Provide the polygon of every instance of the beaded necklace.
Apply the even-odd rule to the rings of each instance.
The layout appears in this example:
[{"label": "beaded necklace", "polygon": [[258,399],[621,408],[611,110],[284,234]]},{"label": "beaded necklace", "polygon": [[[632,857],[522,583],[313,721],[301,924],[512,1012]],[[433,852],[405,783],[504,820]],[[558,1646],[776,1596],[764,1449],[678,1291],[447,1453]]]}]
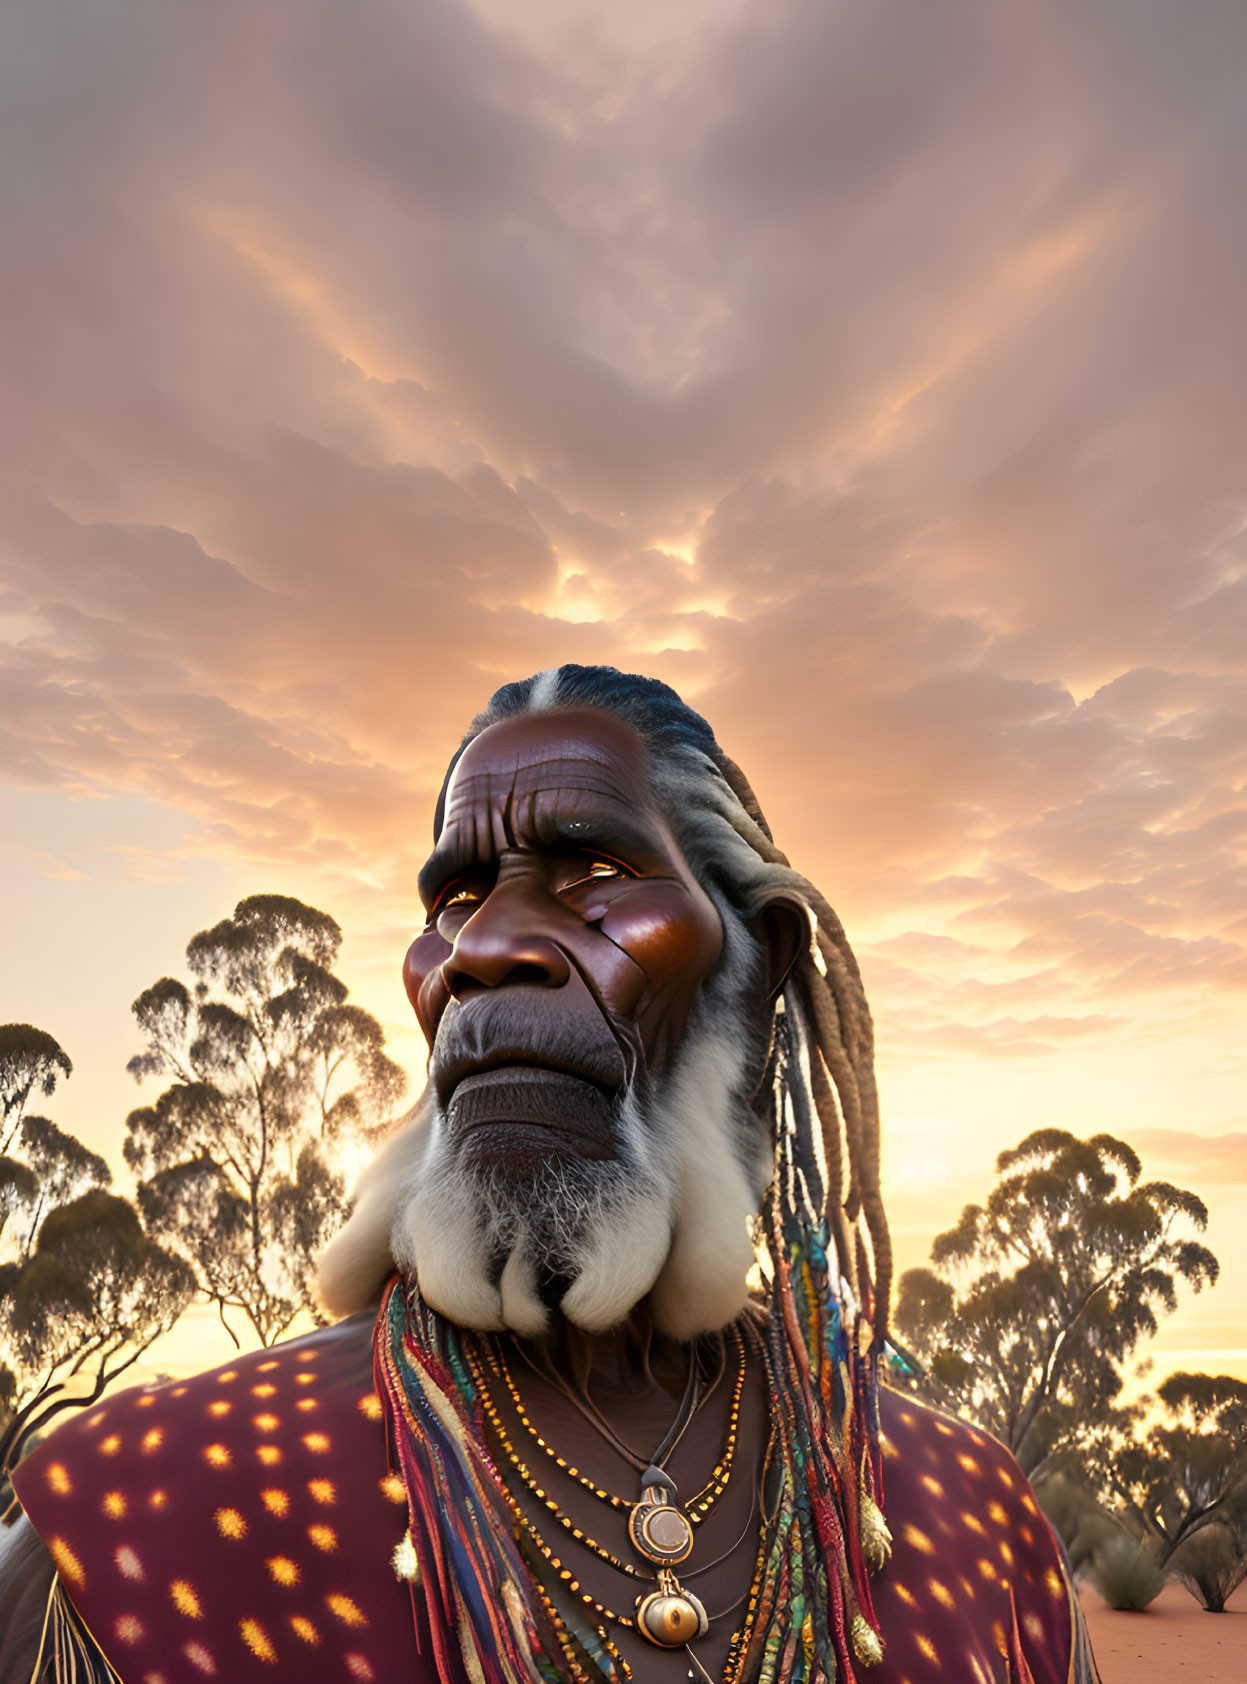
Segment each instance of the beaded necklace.
[{"label": "beaded necklace", "polygon": [[[883,1656],[868,1588],[870,1568],[885,1558],[890,1540],[880,1512],[882,1481],[877,1412],[878,1352],[867,1337],[868,1319],[828,1268],[830,1238],[824,1210],[823,1174],[811,1114],[804,1026],[798,1013],[780,1013],[773,1056],[775,1164],[758,1236],[759,1260],[766,1285],[764,1335],[772,1432],[764,1485],[766,1500],[753,1588],[729,1651],[726,1684],[852,1684]],[[609,1616],[577,1587],[562,1607],[572,1571],[543,1553],[520,1520],[487,1443],[484,1403],[465,1354],[465,1335],[425,1305],[416,1288],[395,1278],[388,1286],[375,1332],[375,1374],[409,1504],[411,1538],[438,1675],[447,1684],[615,1684],[629,1675],[600,1622]]]},{"label": "beaded necklace", "polygon": [[[729,1484],[733,1467],[738,1433],[740,1410],[747,1370],[747,1350],[740,1328],[734,1324],[730,1331],[738,1352],[738,1362],[723,1448],[708,1481],[695,1496],[682,1506],[693,1527],[700,1525]],[[598,1499],[619,1510],[633,1510],[636,1502],[605,1490],[558,1454],[532,1423],[501,1349],[495,1346],[493,1352],[496,1369],[503,1381],[520,1424],[545,1455],[563,1472]],[[497,1432],[502,1433],[498,1412],[474,1361],[473,1366],[486,1415]],[[554,1510],[557,1506],[543,1495],[541,1500]],[[530,1477],[525,1469],[521,1475],[527,1484]],[[515,1465],[523,1469],[523,1464],[515,1457]]]}]

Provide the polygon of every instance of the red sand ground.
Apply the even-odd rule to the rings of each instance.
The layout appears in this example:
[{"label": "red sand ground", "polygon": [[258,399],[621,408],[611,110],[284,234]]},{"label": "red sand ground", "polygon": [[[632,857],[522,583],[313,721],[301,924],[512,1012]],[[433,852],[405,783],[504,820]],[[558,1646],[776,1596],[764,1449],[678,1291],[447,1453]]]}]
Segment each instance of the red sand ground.
[{"label": "red sand ground", "polygon": [[1169,1584],[1148,1610],[1138,1614],[1110,1610],[1095,1592],[1083,1588],[1081,1599],[1103,1684],[1164,1684],[1172,1678],[1183,1684],[1247,1684],[1247,1585],[1240,1589],[1222,1615],[1208,1614],[1183,1587]]}]

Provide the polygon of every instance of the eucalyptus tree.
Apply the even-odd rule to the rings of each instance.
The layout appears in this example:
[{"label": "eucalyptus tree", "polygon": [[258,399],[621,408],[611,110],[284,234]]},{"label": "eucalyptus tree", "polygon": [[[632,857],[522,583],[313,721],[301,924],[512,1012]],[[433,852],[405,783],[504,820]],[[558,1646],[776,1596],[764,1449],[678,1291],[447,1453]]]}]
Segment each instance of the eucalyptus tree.
[{"label": "eucalyptus tree", "polygon": [[[1164,1413],[1149,1430],[1119,1445],[1100,1470],[1110,1493],[1163,1563],[1183,1551],[1199,1533],[1215,1525],[1241,1534],[1247,1523],[1247,1382],[1233,1376],[1180,1372],[1171,1375],[1156,1389],[1155,1401]],[[1199,1561],[1198,1552],[1186,1555],[1189,1562]]]},{"label": "eucalyptus tree", "polygon": [[0,1464],[9,1465],[31,1435],[62,1410],[90,1403],[173,1323],[185,1301],[185,1266],[150,1241],[132,1204],[102,1191],[113,1179],[106,1160],[48,1118],[30,1113],[32,1099],[49,1097],[72,1070],[70,1059],[52,1035],[29,1024],[0,1025],[0,1080],[4,1152],[0,1157]]},{"label": "eucalyptus tree", "polygon": [[8,1154],[18,1135],[30,1101],[34,1096],[51,1097],[59,1080],[72,1074],[72,1063],[56,1039],[45,1031],[27,1023],[0,1024],[0,1154]]},{"label": "eucalyptus tree", "polygon": [[315,1313],[311,1263],[345,1210],[343,1157],[351,1142],[384,1129],[406,1090],[406,1077],[384,1050],[384,1036],[375,1018],[349,1001],[347,988],[333,972],[342,937],[332,917],[291,897],[257,894],[241,901],[230,916],[192,938],[185,952],[192,983],[165,976],[139,996],[132,1008],[147,1045],[127,1066],[136,1078],[171,1078],[154,1102],[134,1110],[127,1119],[126,1162],[141,1178],[139,1204],[149,1228],[180,1247],[195,1267],[200,1287],[237,1343],[239,1317],[266,1346],[283,1335],[303,1307]]},{"label": "eucalyptus tree", "polygon": [[927,1388],[937,1399],[972,1417],[1010,1447],[1031,1477],[1050,1471],[1062,1455],[1117,1420],[1124,1367],[1140,1342],[1156,1334],[1161,1316],[1175,1310],[1180,1282],[1198,1291],[1218,1279],[1218,1260],[1190,1234],[1205,1230],[1207,1209],[1195,1195],[1162,1181],[1141,1181],[1141,1161],[1129,1145],[1105,1133],[1083,1140],[1055,1128],[1037,1130],[997,1157],[997,1182],[984,1203],[968,1205],[955,1227],[935,1239],[931,1266],[909,1270],[899,1283],[895,1325],[927,1368]]},{"label": "eucalyptus tree", "polygon": [[7,1470],[20,1456],[25,1443],[63,1410],[89,1406],[175,1324],[193,1295],[196,1278],[186,1261],[150,1237],[130,1201],[95,1187],[79,1197],[52,1209],[42,1222],[29,1258],[0,1266],[0,1306],[9,1348],[16,1361],[7,1372],[7,1420],[0,1436],[0,1466]]}]

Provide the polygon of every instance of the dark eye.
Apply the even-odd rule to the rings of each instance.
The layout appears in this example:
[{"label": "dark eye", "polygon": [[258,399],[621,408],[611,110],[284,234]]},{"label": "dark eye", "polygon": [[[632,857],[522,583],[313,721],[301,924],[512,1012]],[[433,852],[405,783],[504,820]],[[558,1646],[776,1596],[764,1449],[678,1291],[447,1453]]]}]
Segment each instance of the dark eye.
[{"label": "dark eye", "polygon": [[451,885],[438,896],[428,915],[428,922],[431,927],[442,914],[450,910],[460,908],[474,908],[484,900],[487,891],[479,884],[462,881]]},{"label": "dark eye", "polygon": [[635,874],[619,862],[603,857],[596,857],[589,860],[574,869],[572,874],[562,886],[564,890],[573,889],[593,880],[609,880],[630,878]]}]

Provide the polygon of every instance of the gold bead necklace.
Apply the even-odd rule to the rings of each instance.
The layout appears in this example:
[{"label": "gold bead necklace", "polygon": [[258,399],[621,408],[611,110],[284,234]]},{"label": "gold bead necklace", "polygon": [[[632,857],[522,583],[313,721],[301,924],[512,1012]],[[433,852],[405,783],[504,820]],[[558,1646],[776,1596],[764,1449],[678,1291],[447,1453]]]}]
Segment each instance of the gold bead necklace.
[{"label": "gold bead necklace", "polygon": [[[747,1371],[747,1350],[739,1326],[733,1325],[731,1332],[737,1346],[739,1360],[723,1448],[707,1483],[683,1508],[693,1526],[699,1526],[714,1504],[727,1488],[733,1470],[741,1406]],[[520,1424],[539,1447],[562,1471],[597,1498],[618,1510],[633,1511],[636,1502],[606,1491],[578,1469],[572,1466],[550,1446],[529,1418],[517,1386],[500,1348],[495,1347],[493,1352],[496,1368],[505,1385]]]},{"label": "gold bead necklace", "polygon": [[[624,1561],[580,1528],[539,1483],[522,1459],[509,1438],[480,1363],[472,1353],[466,1352],[466,1356],[487,1419],[510,1464],[515,1470],[521,1482],[573,1538],[616,1569],[632,1577],[652,1581],[654,1576],[651,1570],[638,1568],[635,1564]],[[685,1574],[686,1578],[695,1576],[720,1563],[721,1557]],[[746,1536],[752,1521],[752,1510],[745,1531],[726,1554],[732,1554]],[[658,1565],[675,1565],[661,1561]]]},{"label": "gold bead necklace", "polygon": [[[657,1574],[622,1560],[575,1525],[533,1475],[511,1441],[477,1354],[465,1351],[482,1408],[498,1442],[523,1485],[579,1543],[620,1572],[655,1586],[637,1598],[635,1615],[620,1614],[592,1596],[542,1536],[504,1480],[498,1483],[521,1533],[555,1573],[565,1590],[600,1618],[635,1631],[657,1647],[678,1649],[707,1634],[711,1620],[700,1600],[679,1581],[673,1568],[690,1554],[694,1541],[692,1525],[701,1522],[727,1484],[733,1467],[748,1355],[746,1343],[738,1327],[732,1329],[740,1357],[723,1451],[707,1485],[697,1495],[695,1516],[673,1506],[674,1484],[652,1463],[646,1470],[640,1503],[631,1503],[597,1486],[553,1451],[530,1420],[501,1352],[494,1350],[492,1367],[504,1380],[517,1416],[535,1442],[577,1483],[614,1508],[628,1510],[628,1538]],[[567,1647],[566,1629],[544,1592],[541,1599],[559,1630],[560,1641]],[[601,1627],[597,1635],[629,1677],[630,1670]],[[725,1554],[697,1571],[704,1571],[733,1553],[748,1533],[753,1511],[743,1533]],[[752,1592],[748,1592],[736,1603],[712,1617],[718,1619],[735,1610]],[[705,1673],[689,1650],[689,1658],[703,1678]]]}]

